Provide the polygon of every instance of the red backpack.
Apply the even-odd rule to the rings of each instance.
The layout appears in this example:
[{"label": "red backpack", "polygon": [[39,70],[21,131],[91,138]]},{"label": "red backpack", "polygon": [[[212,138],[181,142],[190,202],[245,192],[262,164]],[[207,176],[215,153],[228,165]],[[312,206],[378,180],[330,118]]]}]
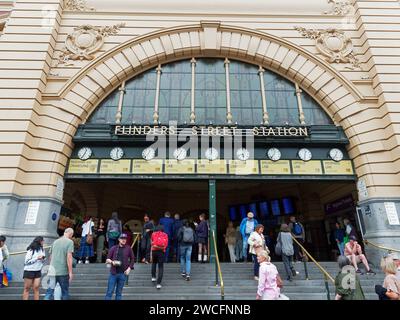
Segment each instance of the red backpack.
[{"label": "red backpack", "polygon": [[161,231],[157,231],[152,234],[152,238],[151,236],[153,250],[161,250],[165,251],[168,245],[168,235],[165,233]]}]

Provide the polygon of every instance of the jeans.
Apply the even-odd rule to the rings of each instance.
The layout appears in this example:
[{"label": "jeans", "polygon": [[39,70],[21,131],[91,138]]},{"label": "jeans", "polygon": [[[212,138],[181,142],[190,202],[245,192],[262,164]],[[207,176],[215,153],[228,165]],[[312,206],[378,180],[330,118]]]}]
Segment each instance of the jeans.
[{"label": "jeans", "polygon": [[148,233],[147,232],[140,242],[141,254],[141,259],[145,259],[148,262],[150,262],[151,244],[150,234]]},{"label": "jeans", "polygon": [[246,261],[247,260],[248,252],[248,239],[250,235],[246,235],[243,239],[243,252],[242,252],[244,260]]},{"label": "jeans", "polygon": [[108,241],[108,248],[110,249],[117,244],[118,240],[117,239],[113,239],[109,238]]},{"label": "jeans", "polygon": [[230,256],[230,259],[232,263],[235,263],[236,262],[235,251],[235,245],[233,244],[228,244],[228,248]]},{"label": "jeans", "polygon": [[179,250],[180,252],[180,267],[181,273],[185,273],[187,275],[185,276],[190,276],[191,268],[191,259],[192,249],[192,245],[182,245]]},{"label": "jeans", "polygon": [[122,298],[122,291],[125,284],[126,279],[126,275],[123,273],[118,273],[114,275],[110,273],[110,275],[108,281],[108,285],[107,292],[105,298],[105,300],[111,300],[115,288],[116,286],[115,300],[121,300]]},{"label": "jeans", "polygon": [[98,235],[97,242],[96,252],[97,254],[97,262],[100,263],[102,262],[102,255],[104,247],[104,242],[105,238],[104,235],[100,235],[99,237]]},{"label": "jeans", "polygon": [[344,249],[345,245],[344,242],[339,242],[341,243],[337,243],[337,245],[341,256],[342,255],[343,257],[344,253]]},{"label": "jeans", "polygon": [[156,278],[156,273],[157,263],[158,265],[158,271],[157,284],[161,284],[163,276],[163,267],[165,256],[164,252],[162,251],[152,251],[152,267],[151,271],[152,275],[152,278]]},{"label": "jeans", "polygon": [[[300,261],[302,260],[302,256],[300,252],[300,248],[298,244],[294,241],[293,242],[294,254],[294,258],[295,260]],[[303,245],[304,241],[303,242],[302,238],[296,238],[297,241]]]},{"label": "jeans", "polygon": [[[168,245],[166,249],[165,256],[164,262],[165,261],[167,264],[170,260],[170,253],[172,246],[172,245],[170,240],[168,241]],[[168,236],[168,239],[171,239],[170,238],[170,236]]]},{"label": "jeans", "polygon": [[252,253],[252,258],[254,265],[254,276],[259,276],[259,271],[260,265],[257,259],[257,255],[253,254]]},{"label": "jeans", "polygon": [[284,264],[285,270],[287,274],[287,280],[292,279],[294,270],[292,263],[293,256],[288,256],[284,254],[282,254],[282,259]]},{"label": "jeans", "polygon": [[[55,276],[55,286],[58,282],[61,288],[61,295],[62,293],[61,299],[64,300],[69,300],[69,275],[65,275],[61,276]],[[54,300],[54,288],[51,288],[49,287],[46,292],[44,300]]]},{"label": "jeans", "polygon": [[236,243],[235,248],[235,257],[239,260],[243,258],[243,247],[242,240],[238,240]]}]

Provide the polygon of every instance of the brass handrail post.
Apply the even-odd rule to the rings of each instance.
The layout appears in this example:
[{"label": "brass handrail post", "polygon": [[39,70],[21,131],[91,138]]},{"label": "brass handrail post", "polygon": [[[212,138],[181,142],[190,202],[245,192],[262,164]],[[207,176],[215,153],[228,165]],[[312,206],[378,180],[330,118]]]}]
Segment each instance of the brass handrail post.
[{"label": "brass handrail post", "polygon": [[213,229],[212,231],[213,243],[215,252],[215,256],[216,274],[216,286],[218,286],[218,278],[219,278],[221,294],[221,300],[224,300],[224,295],[225,297],[224,290],[224,285],[221,268],[220,264],[219,257],[217,249],[215,233]]}]

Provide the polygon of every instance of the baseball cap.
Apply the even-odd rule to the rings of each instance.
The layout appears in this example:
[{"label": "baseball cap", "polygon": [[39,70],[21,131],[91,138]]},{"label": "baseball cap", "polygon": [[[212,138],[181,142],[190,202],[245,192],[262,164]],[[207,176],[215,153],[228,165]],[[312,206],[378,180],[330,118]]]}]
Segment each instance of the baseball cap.
[{"label": "baseball cap", "polygon": [[248,218],[253,218],[254,216],[255,215],[251,212],[250,211],[247,215]]},{"label": "baseball cap", "polygon": [[119,239],[127,239],[128,237],[126,233],[122,233],[119,237]]},{"label": "baseball cap", "polygon": [[353,235],[352,234],[349,238],[350,240],[357,241],[357,237]]}]

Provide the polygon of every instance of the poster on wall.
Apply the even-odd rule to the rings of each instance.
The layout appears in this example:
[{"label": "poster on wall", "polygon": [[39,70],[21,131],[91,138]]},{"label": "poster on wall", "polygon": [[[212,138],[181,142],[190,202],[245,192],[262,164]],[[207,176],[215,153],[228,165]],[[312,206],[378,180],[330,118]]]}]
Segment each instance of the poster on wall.
[{"label": "poster on wall", "polygon": [[37,220],[38,213],[39,211],[40,201],[30,201],[28,205],[28,207],[25,219],[25,225],[35,225]]},{"label": "poster on wall", "polygon": [[394,202],[385,202],[384,204],[388,220],[390,226],[391,225],[400,225],[400,223],[397,210]]}]

